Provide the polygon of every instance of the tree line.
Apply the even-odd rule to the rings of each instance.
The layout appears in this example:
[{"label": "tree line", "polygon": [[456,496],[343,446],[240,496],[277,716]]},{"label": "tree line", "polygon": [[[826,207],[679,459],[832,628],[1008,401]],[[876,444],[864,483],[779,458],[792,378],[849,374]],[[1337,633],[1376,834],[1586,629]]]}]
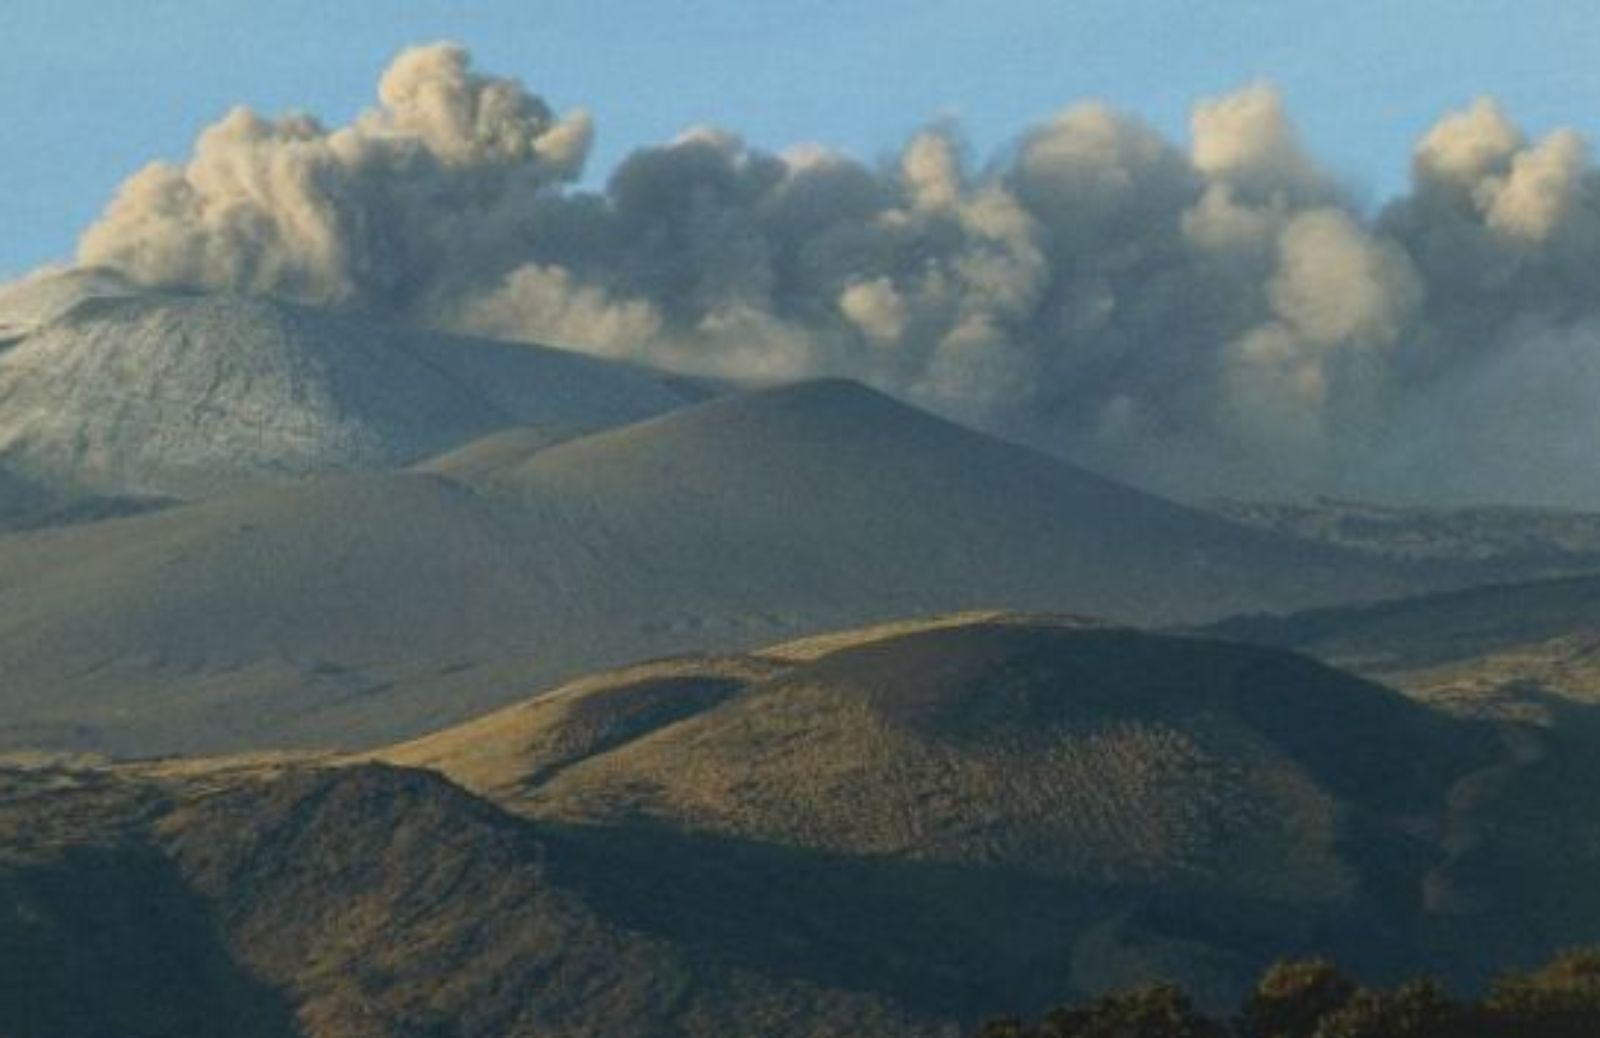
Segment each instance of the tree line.
[{"label": "tree line", "polygon": [[1267,968],[1234,1017],[1222,1019],[1202,1013],[1183,990],[1174,984],[1159,984],[1110,993],[1079,1006],[1056,1008],[1034,1023],[1008,1017],[983,1024],[976,1038],[1600,1038],[1600,947],[1565,951],[1534,971],[1505,973],[1494,980],[1479,1000],[1460,1001],[1434,979],[1418,978],[1387,989],[1359,986],[1330,961],[1319,959],[1280,962]]}]

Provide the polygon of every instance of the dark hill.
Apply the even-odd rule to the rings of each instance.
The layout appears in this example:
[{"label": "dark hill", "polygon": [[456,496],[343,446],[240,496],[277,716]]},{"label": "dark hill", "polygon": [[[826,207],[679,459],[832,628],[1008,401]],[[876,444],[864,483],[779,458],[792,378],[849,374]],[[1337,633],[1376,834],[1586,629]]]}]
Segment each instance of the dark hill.
[{"label": "dark hill", "polygon": [[[1560,776],[1503,745],[1496,727],[1436,714],[1385,690],[1282,652],[1042,618],[984,616],[836,634],[740,657],[675,659],[592,676],[518,706],[385,753],[396,766],[290,757],[5,770],[0,913],[28,921],[28,945],[72,949],[82,977],[159,953],[176,966],[153,991],[206,983],[210,1024],[176,1018],[163,1035],[210,1035],[248,1011],[266,1036],[289,1014],[307,1038],[770,1035],[776,1038],[941,1035],[1001,1011],[1036,1012],[1061,1000],[1160,975],[1185,981],[1213,1005],[1228,1005],[1265,962],[1284,955],[1332,954],[1374,982],[1426,970],[1460,981],[1596,931],[1600,908],[1574,881],[1596,865],[1575,835],[1582,810],[1527,812],[1526,792],[1557,796]],[[61,938],[90,907],[137,921],[89,944]],[[73,864],[85,845],[143,867],[92,871]],[[58,991],[33,1003],[34,1019],[61,1021],[78,1001]],[[105,987],[135,1008],[152,1004],[140,988]],[[135,909],[159,885],[160,926]],[[45,912],[27,890],[54,890]]]},{"label": "dark hill", "polygon": [[1548,698],[1566,704],[1600,704],[1600,577],[1571,577],[1488,586],[1362,605],[1325,608],[1281,616],[1238,617],[1209,627],[1209,633],[1301,651],[1407,689],[1417,695],[1470,711],[1533,716],[1549,715]]},{"label": "dark hill", "polygon": [[[1438,810],[1452,782],[1500,756],[1493,733],[1441,717],[1390,692],[1289,654],[1111,628],[1037,620],[978,620],[896,634],[788,664],[668,663],[540,699],[399,749],[391,759],[441,769],[536,816],[586,824],[644,817],[695,830],[832,851],[1002,866],[1067,877],[1172,885],[1303,902],[1356,903],[1364,897],[1361,864],[1345,856],[1354,831],[1414,812]],[[646,696],[693,705],[602,741],[578,736],[631,713]]]}]

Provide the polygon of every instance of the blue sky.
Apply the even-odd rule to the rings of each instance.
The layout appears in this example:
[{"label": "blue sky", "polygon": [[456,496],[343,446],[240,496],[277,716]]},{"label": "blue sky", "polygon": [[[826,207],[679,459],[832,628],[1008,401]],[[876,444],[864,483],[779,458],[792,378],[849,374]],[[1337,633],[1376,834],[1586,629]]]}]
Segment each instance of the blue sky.
[{"label": "blue sky", "polygon": [[196,130],[238,102],[272,113],[300,108],[340,122],[371,102],[378,72],[399,47],[446,38],[465,43],[486,71],[517,76],[559,109],[587,107],[600,131],[590,178],[601,178],[621,153],[701,122],[724,126],[767,148],[815,140],[871,159],[931,120],[957,116],[982,155],[1004,145],[1026,127],[1076,99],[1101,98],[1182,138],[1191,101],[1263,78],[1278,84],[1312,151],[1374,201],[1403,187],[1411,142],[1438,116],[1480,94],[1493,94],[1531,131],[1567,124],[1592,133],[1600,124],[1600,5],[1591,0],[1045,0],[671,0],[5,0],[0,27],[0,279],[70,254],[77,232],[98,212],[122,177],[152,158],[183,158]]}]

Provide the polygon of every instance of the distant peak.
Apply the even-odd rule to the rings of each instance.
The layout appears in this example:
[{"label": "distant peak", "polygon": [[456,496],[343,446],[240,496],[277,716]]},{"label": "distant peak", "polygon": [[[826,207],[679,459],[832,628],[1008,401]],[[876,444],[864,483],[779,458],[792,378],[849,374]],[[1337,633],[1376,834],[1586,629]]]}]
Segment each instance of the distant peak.
[{"label": "distant peak", "polygon": [[46,268],[7,284],[0,284],[0,337],[14,337],[26,334],[55,321],[83,305],[97,300],[136,297],[143,291],[115,272],[94,268]]},{"label": "distant peak", "polygon": [[935,417],[872,387],[849,378],[831,377],[790,382],[718,398],[696,409],[711,413],[735,413],[832,422],[841,421],[881,420],[886,417],[939,421]]},{"label": "distant peak", "polygon": [[757,391],[775,397],[803,400],[870,402],[903,406],[895,397],[855,379],[839,376],[800,380],[781,384]]},{"label": "distant peak", "polygon": [[886,398],[884,394],[855,379],[841,376],[829,376],[786,382],[756,390],[755,393],[776,396],[804,397],[811,396],[829,397],[836,396],[863,396]]}]

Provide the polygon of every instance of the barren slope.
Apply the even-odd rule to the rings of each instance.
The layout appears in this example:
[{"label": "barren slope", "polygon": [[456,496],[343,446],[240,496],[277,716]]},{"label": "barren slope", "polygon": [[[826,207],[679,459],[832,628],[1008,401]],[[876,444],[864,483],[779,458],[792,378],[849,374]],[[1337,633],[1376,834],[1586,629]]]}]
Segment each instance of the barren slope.
[{"label": "barren slope", "polygon": [[23,294],[26,306],[0,299],[0,325],[9,311],[21,334],[0,350],[0,466],[48,487],[114,494],[201,496],[256,481],[318,472],[394,468],[509,426],[534,427],[546,443],[681,407],[688,392],[650,373],[562,351],[404,330],[352,316],[255,298],[99,291],[79,274],[53,293],[49,281]]},{"label": "barren slope", "polygon": [[851,383],[822,382],[743,394],[541,451],[506,436],[407,474],[342,476],[218,498],[141,517],[0,539],[0,662],[8,676],[0,745],[93,748],[137,753],[295,744],[362,745],[418,733],[511,700],[564,674],[658,654],[743,647],[852,624],[978,607],[1084,611],[1132,621],[1195,619],[1233,611],[1368,596],[1391,588],[1386,578],[1332,553],[1240,529],[925,415]]}]

